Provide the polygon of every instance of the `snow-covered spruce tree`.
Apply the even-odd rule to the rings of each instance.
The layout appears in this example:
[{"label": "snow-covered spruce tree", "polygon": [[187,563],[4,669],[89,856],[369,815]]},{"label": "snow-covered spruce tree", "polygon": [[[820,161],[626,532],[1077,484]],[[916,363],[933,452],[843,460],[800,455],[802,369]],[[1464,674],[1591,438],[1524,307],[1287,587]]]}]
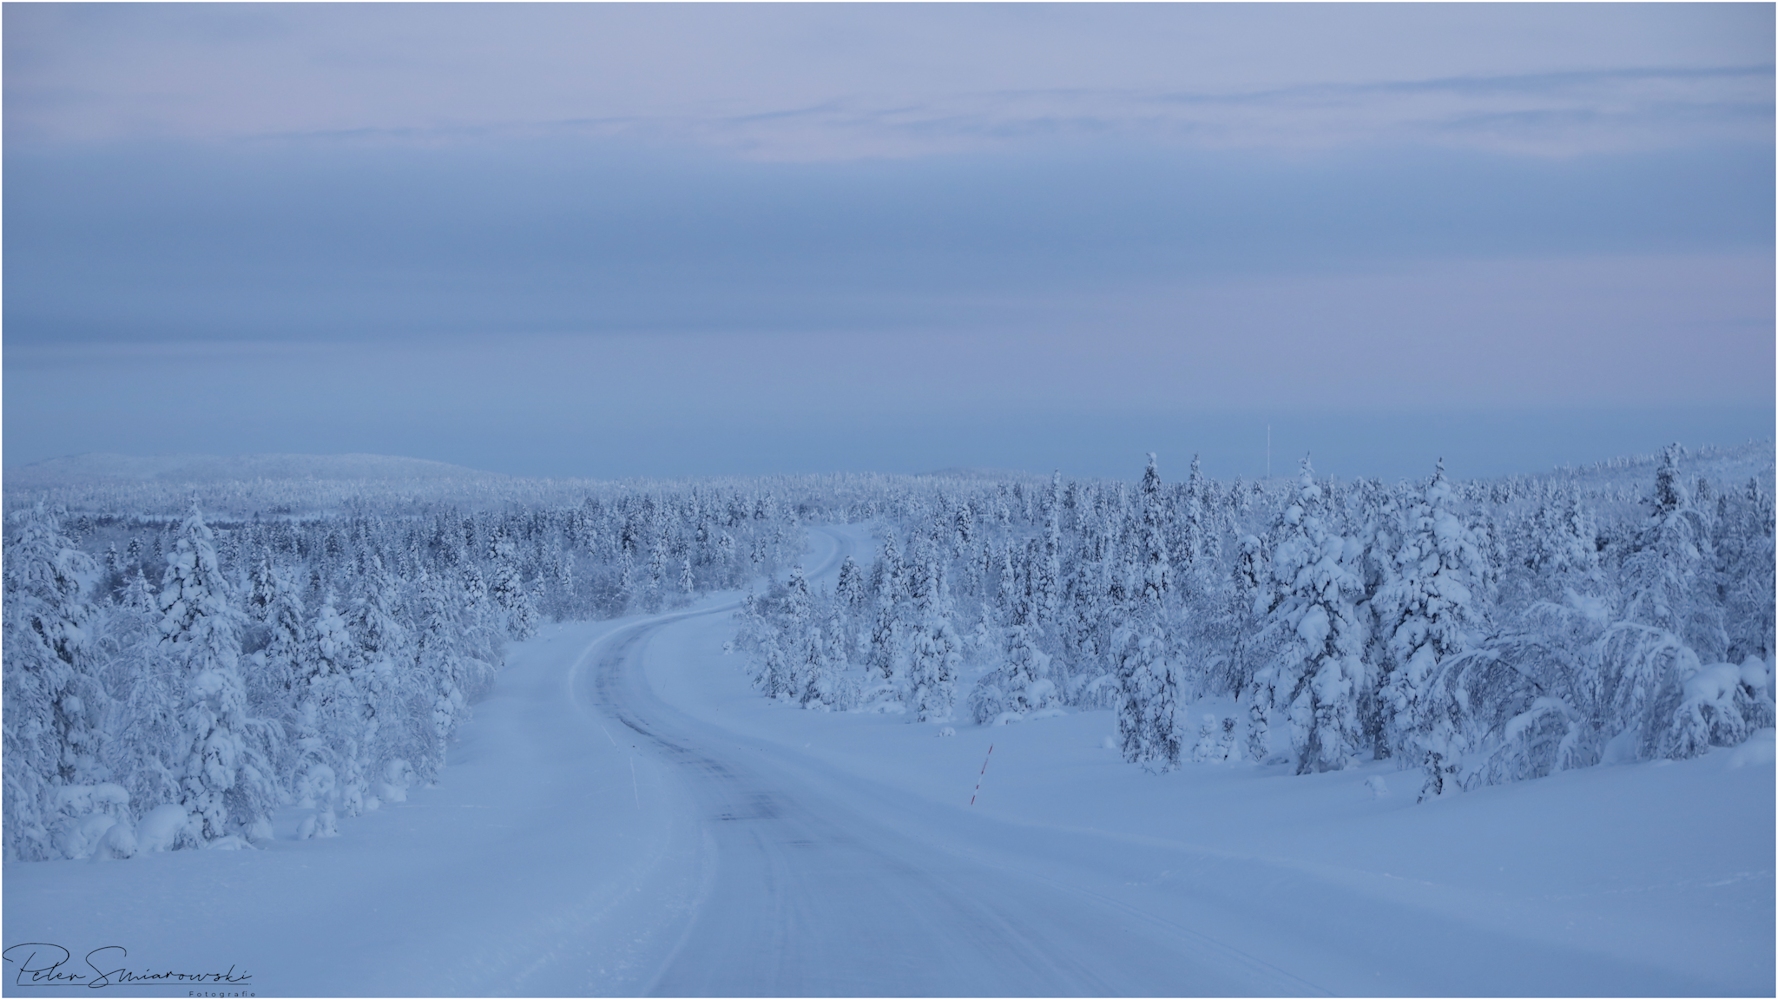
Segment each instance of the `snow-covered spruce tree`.
[{"label": "snow-covered spruce tree", "polygon": [[210,530],[194,506],[182,525],[168,560],[158,604],[163,616],[159,626],[173,661],[181,666],[187,684],[182,715],[189,741],[181,788],[181,803],[191,815],[196,834],[207,844],[240,843],[229,838],[270,839],[270,815],[278,796],[269,764],[278,734],[269,722],[250,718],[239,666],[242,618],[233,603],[228,580],[219,568]]},{"label": "snow-covered spruce tree", "polygon": [[442,768],[449,739],[468,714],[468,706],[474,683],[459,647],[462,628],[456,619],[457,611],[441,578],[422,570],[414,588],[413,606],[415,666],[418,678],[430,684],[431,709],[430,718],[421,717],[431,724],[430,737],[424,752],[412,760],[420,780],[431,781]]},{"label": "snow-covered spruce tree", "polygon": [[855,615],[867,599],[867,582],[863,572],[851,556],[847,555],[843,561],[839,571],[834,594],[835,601],[846,615]]},{"label": "snow-covered spruce tree", "polygon": [[1426,692],[1439,662],[1468,648],[1486,629],[1488,592],[1493,578],[1476,536],[1456,508],[1441,460],[1421,498],[1408,509],[1400,546],[1394,557],[1394,572],[1380,588],[1373,605],[1380,629],[1384,632],[1385,673],[1379,702],[1382,728],[1376,747],[1380,753],[1393,753],[1411,765],[1419,764],[1426,753],[1448,749],[1424,744],[1432,729]]},{"label": "snow-covered spruce tree", "polygon": [[[360,747],[375,798],[401,797],[404,778],[391,778],[390,768],[407,773],[413,759],[424,756],[430,740],[426,715],[433,702],[431,683],[417,676],[415,655],[407,629],[396,616],[400,596],[396,582],[387,572],[380,557],[373,553],[352,608],[347,630],[358,648],[351,658],[354,685],[362,697],[364,716]],[[379,785],[394,785],[394,790],[382,790]]]},{"label": "snow-covered spruce tree", "polygon": [[252,591],[247,610],[258,648],[248,660],[244,678],[248,703],[257,713],[279,728],[276,755],[270,761],[272,772],[283,785],[299,768],[297,738],[299,701],[298,674],[308,645],[307,624],[298,582],[272,564],[270,550],[264,550],[252,576]]},{"label": "snow-covered spruce tree", "polygon": [[1181,584],[1189,599],[1195,598],[1210,587],[1214,569],[1218,532],[1211,513],[1209,483],[1203,474],[1199,457],[1194,454],[1188,479],[1181,492],[1177,522],[1178,549],[1176,553],[1179,564]]},{"label": "snow-covered spruce tree", "polygon": [[355,817],[362,809],[368,787],[362,757],[364,708],[362,696],[353,682],[353,658],[356,646],[330,592],[326,593],[308,629],[309,641],[297,666],[296,767],[291,785],[299,806],[316,810],[313,824],[305,822],[303,836],[331,836],[335,832],[336,810]]},{"label": "snow-covered spruce tree", "polygon": [[1166,620],[1171,571],[1164,535],[1165,525],[1160,482],[1155,457],[1151,452],[1140,492],[1139,522],[1134,526],[1137,546],[1136,577],[1131,586],[1131,605],[1113,643],[1118,651],[1118,680],[1121,701],[1117,717],[1122,751],[1125,759],[1154,771],[1170,771],[1180,765],[1182,740],[1175,718],[1179,684],[1170,653]]},{"label": "snow-covered spruce tree", "polygon": [[944,592],[943,570],[936,553],[928,551],[914,562],[913,599],[909,610],[913,618],[908,653],[908,701],[918,721],[947,721],[951,716],[955,700],[955,684],[960,658],[960,641],[951,623],[949,602]]},{"label": "snow-covered spruce tree", "polygon": [[872,571],[871,588],[875,598],[867,661],[890,693],[898,687],[897,676],[904,654],[905,630],[900,620],[905,604],[905,588],[904,569],[893,531],[885,535],[882,549]]},{"label": "snow-covered spruce tree", "polygon": [[750,650],[754,682],[767,697],[800,702],[810,686],[811,631],[816,629],[813,602],[800,566],[793,568],[785,584],[772,586],[763,594],[749,594],[737,616],[741,623],[739,645]]},{"label": "snow-covered spruce tree", "polygon": [[853,643],[848,639],[844,605],[836,596],[829,604],[823,652],[823,682],[820,692],[825,708],[848,709],[856,707],[859,695],[859,685],[852,673],[850,660]]},{"label": "snow-covered spruce tree", "polygon": [[968,549],[975,542],[975,524],[974,513],[966,500],[957,503],[952,518],[951,552],[954,557]]},{"label": "snow-covered spruce tree", "polygon": [[788,659],[790,653],[783,649],[779,632],[774,623],[761,619],[761,627],[752,640],[754,655],[754,683],[769,697],[788,697],[788,687],[794,675],[794,668]]},{"label": "snow-covered spruce tree", "polygon": [[778,605],[778,617],[775,623],[780,646],[786,654],[781,661],[781,672],[775,676],[768,676],[768,695],[799,701],[810,683],[809,670],[819,665],[819,641],[811,642],[811,634],[816,628],[812,598],[801,566],[794,566],[791,571]]},{"label": "snow-covered spruce tree", "polygon": [[181,714],[185,685],[181,667],[170,660],[159,627],[158,596],[138,567],[103,621],[99,639],[102,682],[114,699],[110,738],[105,741],[106,764],[112,777],[129,795],[129,813],[134,816],[146,816],[152,809],[180,801],[180,780],[185,764],[185,732]]},{"label": "snow-covered spruce tree", "polygon": [[1220,671],[1207,678],[1208,689],[1238,698],[1249,697],[1254,689],[1253,676],[1269,658],[1269,652],[1262,642],[1263,619],[1256,611],[1255,605],[1266,585],[1269,562],[1263,543],[1257,535],[1245,533],[1236,541],[1234,565],[1225,586],[1206,595],[1211,620],[1202,631],[1214,648],[1225,650]]},{"label": "snow-covered spruce tree", "polygon": [[1517,547],[1519,558],[1512,567],[1513,574],[1523,579],[1513,587],[1522,606],[1541,599],[1572,603],[1578,598],[1599,596],[1603,582],[1598,529],[1595,516],[1579,496],[1571,491],[1561,491],[1547,498],[1534,512]]},{"label": "snow-covered spruce tree", "polygon": [[643,607],[650,613],[658,613],[663,607],[667,589],[668,539],[664,525],[656,535],[650,550],[648,577],[645,585]]},{"label": "snow-covered spruce tree", "polygon": [[1671,445],[1666,449],[1647,503],[1650,510],[1648,522],[1624,560],[1624,619],[1672,632],[1707,662],[1718,661],[1726,654],[1728,644],[1720,608],[1708,583],[1713,563],[1709,526],[1702,513],[1694,506],[1678,472],[1679,445]]},{"label": "snow-covered spruce tree", "polygon": [[1087,511],[1075,550],[1073,567],[1064,584],[1062,617],[1056,638],[1062,659],[1058,675],[1068,702],[1091,707],[1114,707],[1116,699],[1115,674],[1106,664],[1111,631],[1107,555],[1109,540],[1095,516]]},{"label": "snow-covered spruce tree", "polygon": [[1778,646],[1774,641],[1774,500],[1758,479],[1750,479],[1739,491],[1725,492],[1718,499],[1714,546],[1717,556],[1717,579],[1729,643],[1728,662],[1745,663],[1750,657],[1771,664]]},{"label": "snow-covered spruce tree", "polygon": [[1041,557],[1034,568],[1031,585],[1032,595],[1031,623],[1039,633],[1047,635],[1059,619],[1062,595],[1062,549],[1061,518],[1063,502],[1061,473],[1057,471],[1053,473],[1045,507],[1045,517]]},{"label": "snow-covered spruce tree", "polygon": [[518,640],[525,640],[535,633],[536,615],[529,593],[524,584],[517,546],[501,524],[490,539],[488,552],[492,573],[488,587],[488,594],[495,607],[504,613],[507,634]]},{"label": "snow-covered spruce tree", "polygon": [[95,714],[104,708],[105,695],[89,665],[86,651],[94,610],[85,597],[86,580],[97,575],[97,565],[63,536],[54,516],[40,506],[15,514],[16,531],[6,539],[4,571],[5,609],[4,657],[5,857],[37,861],[61,854],[51,835],[55,819],[51,799],[54,789],[102,780],[100,732]]},{"label": "snow-covered spruce tree", "polygon": [[1274,524],[1268,591],[1261,596],[1269,633],[1279,652],[1255,679],[1261,700],[1256,729],[1268,728],[1273,709],[1286,710],[1299,773],[1343,769],[1365,748],[1358,705],[1373,680],[1363,655],[1367,642],[1364,615],[1357,606],[1363,595],[1362,580],[1352,571],[1345,538],[1328,526],[1322,489],[1316,483],[1308,458],[1303,459],[1296,495]]},{"label": "snow-covered spruce tree", "polygon": [[829,662],[829,649],[821,625],[810,624],[800,637],[801,645],[797,680],[800,688],[795,697],[803,708],[825,710],[833,707],[835,688],[835,678]]},{"label": "snow-covered spruce tree", "polygon": [[979,679],[969,698],[970,713],[977,724],[985,724],[1003,716],[1021,717],[1033,711],[1055,707],[1060,703],[1060,693],[1051,675],[1051,657],[1039,648],[1036,641],[1033,607],[1039,595],[1034,593],[1019,600],[1010,624],[1004,628],[1003,658],[995,667]]}]

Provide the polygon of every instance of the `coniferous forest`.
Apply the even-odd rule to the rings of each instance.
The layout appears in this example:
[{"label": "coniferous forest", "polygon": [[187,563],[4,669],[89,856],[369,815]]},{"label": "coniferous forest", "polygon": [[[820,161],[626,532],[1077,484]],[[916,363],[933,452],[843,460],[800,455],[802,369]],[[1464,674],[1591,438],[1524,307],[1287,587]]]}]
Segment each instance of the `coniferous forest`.
[{"label": "coniferous forest", "polygon": [[[1593,475],[1455,482],[1439,466],[1422,482],[1333,481],[1317,476],[1307,458],[1292,481],[1216,483],[1193,466],[1183,482],[1163,482],[1152,455],[1141,482],[960,482],[887,494],[862,513],[886,525],[875,563],[843,566],[833,592],[812,592],[798,574],[747,603],[741,637],[763,692],[816,709],[906,712],[918,719],[1000,724],[1063,709],[1112,708],[1125,759],[1165,772],[1187,761],[1246,759],[1317,773],[1383,757],[1424,772],[1422,796],[1618,760],[1691,757],[1773,725],[1773,506],[1770,473],[1726,482],[1687,473],[1688,457],[1675,445],[1656,460],[1596,468]],[[1192,723],[1179,706],[1217,697],[1238,709]]]},{"label": "coniferous forest", "polygon": [[101,488],[22,505],[8,514],[5,541],[5,850],[9,859],[127,857],[141,850],[247,845],[270,837],[269,813],[285,803],[309,809],[300,836],[333,836],[338,820],[404,797],[407,787],[436,779],[451,739],[501,666],[503,645],[529,637],[542,620],[585,619],[661,610],[708,591],[737,588],[774,571],[801,546],[793,511],[770,489],[717,487],[596,488],[573,503],[503,487],[470,500],[482,509],[419,501],[395,489],[353,490],[342,505],[293,513],[301,505],[338,503],[344,493],[263,483],[210,489],[181,511],[176,489]]},{"label": "coniferous forest", "polygon": [[[714,591],[746,591],[735,640],[764,695],[814,710],[904,713],[910,722],[994,725],[1087,709],[1112,709],[1124,759],[1158,772],[1192,761],[1251,761],[1307,774],[1387,758],[1416,773],[1421,797],[1615,761],[1691,757],[1773,725],[1773,497],[1770,449],[1764,445],[1612,463],[1536,477],[1459,481],[1434,468],[1419,482],[1327,479],[1305,459],[1292,479],[1215,481],[1192,466],[1169,482],[1152,456],[1139,482],[996,476],[822,476],[674,483],[491,480],[468,487],[326,482],[72,485],[10,494],[5,537],[5,853],[11,859],[123,857],[154,849],[247,846],[267,838],[274,809],[305,809],[298,836],[334,836],[340,819],[404,799],[408,787],[436,780],[454,734],[501,667],[505,643],[530,637],[540,623],[657,612]],[[832,589],[810,587],[799,564],[807,525],[867,522],[880,541],[874,561],[846,560]],[[1194,722],[1183,707],[1202,701],[1224,707]]]}]

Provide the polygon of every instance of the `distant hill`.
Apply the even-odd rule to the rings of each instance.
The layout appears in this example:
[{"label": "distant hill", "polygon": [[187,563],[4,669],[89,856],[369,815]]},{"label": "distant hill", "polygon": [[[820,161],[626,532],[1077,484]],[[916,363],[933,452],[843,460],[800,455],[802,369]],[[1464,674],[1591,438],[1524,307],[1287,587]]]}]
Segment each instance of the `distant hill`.
[{"label": "distant hill", "polygon": [[[1680,468],[1687,477],[1710,477],[1723,485],[1738,484],[1753,476],[1770,482],[1774,472],[1774,441],[1767,439],[1729,446],[1704,446],[1696,448],[1682,448]],[[1562,467],[1530,478],[1550,478],[1592,486],[1616,482],[1651,482],[1661,461],[1659,452],[1638,455],[1622,456],[1580,466]]]},{"label": "distant hill", "polygon": [[948,467],[946,468],[919,474],[920,478],[938,478],[968,480],[1004,480],[1047,481],[1048,477],[1025,471],[995,468],[971,467]]},{"label": "distant hill", "polygon": [[288,454],[131,456],[105,453],[91,453],[48,460],[5,470],[5,486],[17,489],[40,489],[61,486],[130,482],[193,483],[270,480],[321,481],[330,480],[396,482],[506,479],[502,475],[429,460],[366,454],[320,455]]}]

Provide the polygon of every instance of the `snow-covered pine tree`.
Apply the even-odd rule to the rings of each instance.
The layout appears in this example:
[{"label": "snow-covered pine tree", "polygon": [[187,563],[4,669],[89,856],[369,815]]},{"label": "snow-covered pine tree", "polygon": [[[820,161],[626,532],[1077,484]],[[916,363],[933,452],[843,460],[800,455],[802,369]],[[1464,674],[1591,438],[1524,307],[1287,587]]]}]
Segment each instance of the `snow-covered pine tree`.
[{"label": "snow-covered pine tree", "polygon": [[1005,714],[1021,717],[1032,711],[1054,707],[1060,703],[1060,693],[1051,675],[1051,658],[1038,647],[1033,611],[1039,595],[1035,592],[1021,597],[1013,611],[1011,622],[1004,629],[1003,655],[999,663],[979,679],[969,698],[970,713],[976,723],[985,724]]},{"label": "snow-covered pine tree", "polygon": [[272,771],[281,785],[296,771],[296,738],[298,702],[297,675],[308,641],[300,586],[289,574],[272,565],[270,551],[264,552],[253,577],[254,599],[249,602],[250,616],[255,618],[264,643],[252,658],[251,667],[244,678],[248,703],[261,716],[278,727],[277,753],[271,761]]},{"label": "snow-covered pine tree", "polygon": [[807,685],[806,668],[810,662],[804,637],[818,627],[815,619],[813,601],[802,567],[798,564],[790,570],[783,594],[778,625],[786,651],[794,650],[802,654],[791,666],[791,671],[784,684],[784,693],[791,698],[798,698]]},{"label": "snow-covered pine tree", "polygon": [[101,676],[117,710],[111,739],[105,740],[109,773],[130,794],[130,813],[140,817],[156,807],[180,800],[179,781],[185,762],[184,730],[180,715],[185,685],[176,665],[169,661],[159,628],[158,598],[139,566],[105,619],[101,640],[102,656]]},{"label": "snow-covered pine tree", "polygon": [[1207,588],[1213,560],[1214,531],[1206,501],[1208,484],[1202,472],[1200,457],[1194,453],[1187,482],[1182,491],[1178,529],[1179,545],[1176,554],[1186,591],[1194,595]]},{"label": "snow-covered pine tree", "polygon": [[1112,670],[1107,669],[1110,628],[1106,559],[1107,537],[1098,527],[1096,518],[1086,518],[1074,554],[1074,565],[1065,582],[1063,597],[1064,611],[1056,640],[1062,654],[1057,675],[1070,702],[1095,707],[1114,707],[1117,694]]},{"label": "snow-covered pine tree", "polygon": [[1165,624],[1171,572],[1165,541],[1165,518],[1156,458],[1151,452],[1140,492],[1139,523],[1133,527],[1137,546],[1136,577],[1132,585],[1132,604],[1114,642],[1119,652],[1118,677],[1121,701],[1117,718],[1124,758],[1157,772],[1176,769],[1180,765],[1182,737],[1177,728],[1175,710],[1178,699],[1178,682]]},{"label": "snow-covered pine tree", "polygon": [[1706,662],[1718,661],[1726,655],[1728,643],[1720,605],[1714,600],[1714,588],[1707,585],[1714,559],[1710,547],[1708,522],[1692,504],[1677,467],[1681,448],[1676,444],[1665,449],[1647,505],[1650,509],[1649,519],[1624,561],[1624,619],[1675,633]]},{"label": "snow-covered pine tree", "polygon": [[488,552],[492,575],[488,593],[494,604],[506,616],[506,633],[515,639],[525,640],[535,633],[536,613],[523,580],[517,547],[502,523],[495,531],[490,539]]},{"label": "snow-covered pine tree", "polygon": [[855,614],[867,598],[867,582],[862,571],[849,553],[843,561],[838,574],[834,596],[836,603],[849,615]]},{"label": "snow-covered pine tree", "polygon": [[54,817],[46,814],[52,789],[102,780],[100,733],[95,714],[104,708],[105,695],[88,663],[86,649],[95,611],[85,596],[86,582],[97,575],[97,565],[62,534],[54,516],[40,505],[15,514],[16,533],[7,539],[4,564],[4,748],[5,856],[23,860],[47,859],[59,853],[50,835]]},{"label": "snow-covered pine tree", "polygon": [[870,646],[867,661],[885,685],[895,685],[897,670],[902,658],[902,647],[905,634],[901,622],[905,582],[903,565],[893,532],[886,532],[882,550],[873,568],[872,585],[875,597],[874,621],[869,638]]},{"label": "snow-covered pine tree", "polygon": [[292,784],[298,805],[316,810],[315,823],[305,826],[306,836],[331,836],[335,831],[336,807],[350,817],[362,811],[368,787],[362,755],[364,700],[353,681],[353,656],[357,648],[329,590],[307,629],[310,640],[304,657],[298,662],[296,727],[297,765]]},{"label": "snow-covered pine tree", "polygon": [[422,570],[414,590],[414,658],[419,677],[430,683],[432,707],[430,718],[431,738],[424,752],[412,761],[421,780],[431,781],[442,767],[449,738],[467,716],[471,682],[458,644],[461,627],[442,579]]},{"label": "snow-covered pine tree", "polygon": [[278,798],[266,751],[278,738],[271,724],[250,717],[239,667],[242,617],[233,604],[228,580],[218,565],[211,532],[194,506],[182,525],[168,558],[158,605],[163,615],[160,626],[172,659],[182,667],[186,682],[183,717],[190,743],[181,784],[181,803],[192,817],[196,832],[206,843],[231,843],[228,838],[270,839],[270,814]]},{"label": "snow-covered pine tree", "polygon": [[1718,559],[1717,576],[1729,645],[1728,662],[1743,663],[1751,657],[1771,665],[1778,648],[1774,641],[1774,505],[1771,493],[1756,479],[1750,479],[1739,491],[1723,493],[1718,499],[1715,547]]},{"label": "snow-covered pine tree", "polygon": [[387,573],[380,556],[372,553],[361,593],[354,599],[347,631],[358,647],[350,659],[353,684],[362,699],[363,722],[359,745],[367,774],[377,779],[393,761],[409,767],[413,759],[423,756],[431,738],[423,705],[430,706],[433,686],[415,675],[415,658],[408,630],[398,619],[399,595],[396,581]]},{"label": "snow-covered pine tree", "polygon": [[1251,696],[1255,672],[1269,659],[1269,652],[1261,641],[1263,619],[1254,606],[1265,588],[1269,559],[1258,535],[1247,533],[1236,541],[1236,559],[1222,592],[1211,595],[1210,606],[1217,619],[1205,631],[1218,646],[1228,650],[1219,676],[1210,677],[1209,690],[1238,698]]},{"label": "snow-covered pine tree", "polygon": [[1368,638],[1358,604],[1363,595],[1362,581],[1349,567],[1346,540],[1326,524],[1323,492],[1316,483],[1308,458],[1301,463],[1297,492],[1274,526],[1268,592],[1261,596],[1270,634],[1279,651],[1256,678],[1264,704],[1255,730],[1268,729],[1272,707],[1286,709],[1299,773],[1345,768],[1364,747],[1358,704],[1372,678],[1363,657]]},{"label": "snow-covered pine tree", "polygon": [[1034,569],[1031,587],[1033,594],[1033,608],[1032,623],[1041,634],[1047,635],[1059,620],[1062,589],[1062,549],[1061,518],[1063,502],[1061,473],[1057,470],[1052,475],[1050,489],[1045,506],[1045,518],[1041,557]]},{"label": "snow-covered pine tree", "polygon": [[799,637],[801,647],[799,659],[798,678],[800,690],[795,696],[804,709],[828,709],[832,707],[834,688],[834,679],[828,660],[828,648],[821,627],[811,622]]},{"label": "snow-covered pine tree", "polygon": [[850,660],[852,644],[847,637],[847,628],[843,605],[836,598],[829,605],[825,638],[823,670],[825,681],[823,696],[828,707],[847,710],[856,706],[858,693],[856,679],[852,676]]},{"label": "snow-covered pine tree", "polygon": [[1551,495],[1534,513],[1520,547],[1520,562],[1530,579],[1524,589],[1528,599],[1542,598],[1560,601],[1570,597],[1575,592],[1594,593],[1601,578],[1598,532],[1593,515],[1579,496],[1570,491]]},{"label": "snow-covered pine tree", "polygon": [[668,548],[669,542],[664,525],[656,536],[650,551],[648,574],[644,597],[644,608],[650,613],[658,613],[663,606],[667,588],[667,569],[669,561]]},{"label": "snow-covered pine tree", "polygon": [[1408,510],[1402,540],[1393,560],[1395,571],[1379,591],[1373,604],[1379,625],[1385,634],[1386,672],[1379,701],[1381,709],[1380,753],[1395,753],[1412,765],[1420,764],[1425,753],[1440,748],[1423,746],[1421,736],[1430,730],[1428,691],[1439,662],[1466,649],[1487,627],[1486,600],[1493,576],[1474,531],[1465,523],[1456,507],[1441,461],[1420,499]]},{"label": "snow-covered pine tree", "polygon": [[944,591],[943,572],[936,553],[928,551],[915,565],[917,571],[910,582],[915,590],[909,610],[913,618],[908,654],[908,701],[918,721],[947,721],[950,717],[955,703],[955,688],[961,643],[949,619],[950,609]]}]

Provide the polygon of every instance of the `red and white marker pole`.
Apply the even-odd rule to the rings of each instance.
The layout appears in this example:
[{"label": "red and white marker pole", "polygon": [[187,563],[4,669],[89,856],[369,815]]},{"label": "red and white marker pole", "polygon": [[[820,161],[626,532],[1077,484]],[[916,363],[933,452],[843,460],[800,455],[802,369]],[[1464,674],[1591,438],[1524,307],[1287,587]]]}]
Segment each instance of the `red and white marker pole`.
[{"label": "red and white marker pole", "polygon": [[984,760],[980,774],[978,776],[978,781],[970,801],[970,805],[973,806],[979,793],[981,782],[993,749],[993,744],[988,748],[988,753]]}]

